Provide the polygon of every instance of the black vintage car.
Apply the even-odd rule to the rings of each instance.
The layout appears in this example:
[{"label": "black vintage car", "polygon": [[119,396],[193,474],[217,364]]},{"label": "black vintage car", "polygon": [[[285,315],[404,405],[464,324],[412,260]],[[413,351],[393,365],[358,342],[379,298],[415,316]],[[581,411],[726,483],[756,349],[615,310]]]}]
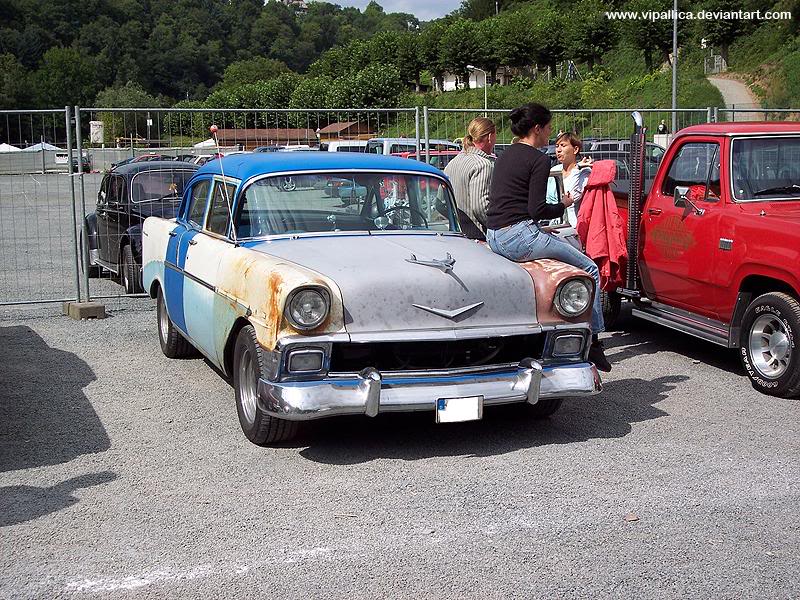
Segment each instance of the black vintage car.
[{"label": "black vintage car", "polygon": [[174,161],[145,161],[118,166],[104,176],[99,190],[95,212],[87,216],[85,220],[82,238],[88,262],[89,276],[98,276],[102,267],[115,275],[127,293],[141,292],[142,236],[142,224],[147,217],[152,216],[167,218],[175,217],[185,185],[199,167],[192,164]]}]

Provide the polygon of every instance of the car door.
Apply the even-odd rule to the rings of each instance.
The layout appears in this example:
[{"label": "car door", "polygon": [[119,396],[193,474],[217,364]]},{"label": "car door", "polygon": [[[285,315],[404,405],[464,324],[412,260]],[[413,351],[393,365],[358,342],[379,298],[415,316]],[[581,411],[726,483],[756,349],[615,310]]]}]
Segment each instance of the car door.
[{"label": "car door", "polygon": [[219,365],[221,358],[217,356],[217,349],[214,325],[219,316],[214,313],[218,267],[223,253],[232,246],[229,236],[230,224],[236,187],[236,183],[219,177],[213,180],[204,223],[201,232],[193,228],[182,235],[181,246],[185,247],[184,286],[183,300],[187,332],[198,349]]},{"label": "car door", "polygon": [[[719,252],[719,224],[722,211],[719,164],[720,159],[719,144],[713,139],[693,138],[685,141],[668,154],[668,166],[654,183],[643,208],[640,264],[643,286],[649,298],[714,319],[718,318],[718,290],[715,286],[713,275]],[[675,188],[688,189],[686,200],[676,201]]]},{"label": "car door", "polygon": [[212,180],[208,178],[194,181],[188,192],[188,204],[178,216],[175,227],[169,234],[170,238],[168,244],[165,259],[165,277],[166,299],[168,312],[174,324],[182,331],[188,335],[185,314],[184,292],[185,286],[185,278],[184,273],[187,255],[191,241],[201,232],[204,223]]},{"label": "car door", "polygon": [[116,272],[117,268],[118,251],[120,240],[120,234],[119,227],[120,213],[127,199],[125,178],[118,175],[111,175],[109,178],[107,191],[103,199],[99,198],[96,212],[97,218],[97,230],[99,249],[99,258]]}]

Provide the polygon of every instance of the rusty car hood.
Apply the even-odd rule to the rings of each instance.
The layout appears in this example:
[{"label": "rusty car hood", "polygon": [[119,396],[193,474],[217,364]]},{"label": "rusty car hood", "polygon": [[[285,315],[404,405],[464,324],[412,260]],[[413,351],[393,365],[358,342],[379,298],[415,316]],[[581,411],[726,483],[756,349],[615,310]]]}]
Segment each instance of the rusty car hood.
[{"label": "rusty car hood", "polygon": [[[483,245],[459,236],[422,234],[363,234],[274,240],[248,244],[249,248],[310,269],[333,280],[340,289],[344,305],[344,325],[349,334],[490,328],[508,332],[538,329],[534,286],[529,274],[520,266],[497,255]],[[453,262],[448,268],[448,255]]]}]

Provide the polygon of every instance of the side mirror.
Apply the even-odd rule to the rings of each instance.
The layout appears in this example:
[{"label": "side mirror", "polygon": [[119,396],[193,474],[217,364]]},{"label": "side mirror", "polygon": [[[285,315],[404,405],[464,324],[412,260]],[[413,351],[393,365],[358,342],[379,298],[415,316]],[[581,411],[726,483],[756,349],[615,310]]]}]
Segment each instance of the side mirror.
[{"label": "side mirror", "polygon": [[676,186],[674,190],[674,207],[686,207],[687,196],[689,188],[684,186]]}]

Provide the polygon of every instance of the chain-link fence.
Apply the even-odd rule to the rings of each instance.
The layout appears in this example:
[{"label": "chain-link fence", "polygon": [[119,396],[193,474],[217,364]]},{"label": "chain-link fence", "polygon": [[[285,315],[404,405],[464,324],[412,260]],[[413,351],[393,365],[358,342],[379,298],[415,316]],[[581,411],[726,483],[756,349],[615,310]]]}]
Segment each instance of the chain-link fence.
[{"label": "chain-link fence", "polygon": [[76,202],[74,170],[80,168],[74,149],[70,109],[18,111],[0,111],[0,244],[2,259],[0,263],[0,304],[20,304],[36,302],[57,302],[77,299],[79,278],[76,239]]},{"label": "chain-link fence", "polygon": [[[230,153],[317,150],[393,153],[425,160],[426,150],[456,149],[473,117],[487,115],[498,125],[498,154],[512,139],[508,110],[430,109],[424,107],[404,109],[266,109],[262,110],[184,109],[124,109],[94,108],[33,111],[0,111],[0,238],[4,258],[0,271],[0,304],[48,302],[119,297],[140,294],[141,224],[149,214],[173,217],[185,182],[202,163]],[[671,110],[641,109],[649,140],[667,146],[672,133],[687,126],[712,121],[738,121],[745,114],[757,113],[760,119],[800,120],[800,110],[706,109]],[[631,131],[630,109],[585,110],[553,110],[553,132],[574,131],[597,148],[628,139]],[[218,142],[211,138],[209,126],[216,125]],[[671,131],[659,139],[659,125]]]}]

